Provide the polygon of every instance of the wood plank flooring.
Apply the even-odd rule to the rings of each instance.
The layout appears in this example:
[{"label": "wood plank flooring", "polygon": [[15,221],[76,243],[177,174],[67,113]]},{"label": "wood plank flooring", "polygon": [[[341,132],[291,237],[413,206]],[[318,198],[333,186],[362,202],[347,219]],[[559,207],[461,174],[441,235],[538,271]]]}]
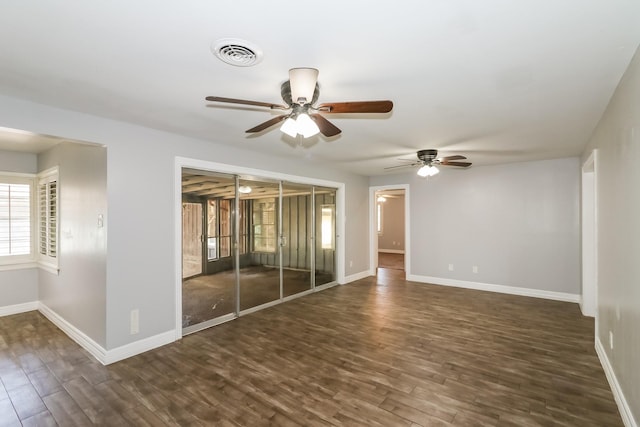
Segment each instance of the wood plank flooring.
[{"label": "wood plank flooring", "polygon": [[593,348],[593,320],[582,317],[576,304],[405,282],[402,271],[379,269],[378,278],[368,278],[291,301],[189,336],[180,341],[104,368],[36,311],[0,318],[0,425],[51,426],[95,425],[140,426],[259,426],[270,425],[293,426],[622,426],[622,421]]}]

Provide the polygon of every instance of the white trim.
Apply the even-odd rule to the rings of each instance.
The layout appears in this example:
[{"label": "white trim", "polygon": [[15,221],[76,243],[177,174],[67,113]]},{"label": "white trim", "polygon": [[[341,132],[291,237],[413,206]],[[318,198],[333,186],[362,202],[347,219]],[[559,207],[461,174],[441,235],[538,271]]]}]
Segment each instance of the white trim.
[{"label": "white trim", "polygon": [[[345,270],[344,256],[346,256],[344,239],[346,218],[345,209],[345,183],[326,180],[286,174],[282,173],[202,160],[175,156],[174,170],[174,250],[175,311],[176,315],[175,324],[175,339],[179,340],[183,335],[182,328],[182,258],[182,229],[181,212],[182,190],[182,169],[185,168],[237,175],[241,178],[259,177],[263,178],[324,187],[336,188],[336,276],[339,283],[344,282]],[[244,315],[276,304],[268,303],[240,312],[239,315]],[[278,299],[276,303],[282,302]]]},{"label": "white trim", "polygon": [[471,289],[500,293],[547,299],[575,303],[579,303],[580,299],[580,295],[567,293],[534,289],[484,283],[458,280],[453,279],[414,275],[407,274],[406,280],[422,283]]},{"label": "white trim", "polygon": [[165,332],[124,345],[107,351],[102,362],[103,364],[108,365],[145,352],[174,342],[176,334],[174,330],[170,330]]},{"label": "white trim", "polygon": [[608,358],[605,350],[598,336],[596,336],[595,343],[595,349],[608,381],[619,410],[623,422],[626,427],[639,427],[635,419],[615,374],[615,372]]},{"label": "white trim", "polygon": [[39,301],[38,309],[41,313],[68,336],[103,364],[106,364],[107,354],[106,350],[83,332],[78,329],[63,318],[58,314],[43,303]]},{"label": "white trim", "polygon": [[282,302],[279,298],[253,307],[248,308],[239,312],[239,317],[254,313],[263,309],[278,305]]},{"label": "white trim", "polygon": [[38,301],[33,301],[31,302],[23,303],[0,307],[0,317],[2,317],[22,313],[37,310],[38,308]]},{"label": "white trim", "polygon": [[365,278],[376,275],[375,274],[374,272],[373,274],[368,270],[366,270],[359,273],[353,274],[348,276],[343,279],[345,280],[338,283],[342,284],[346,284],[349,283]]},{"label": "white trim", "polygon": [[[293,300],[300,297],[308,295],[313,293],[318,289],[316,288],[312,289],[310,289],[284,297],[281,300],[282,303]],[[283,283],[283,287],[285,285],[284,281]]]},{"label": "white trim", "polygon": [[397,184],[395,185],[389,185],[369,187],[369,218],[370,230],[369,237],[370,241],[369,256],[369,269],[368,276],[376,275],[378,247],[378,236],[376,224],[376,207],[377,203],[375,195],[377,191],[400,189],[404,190],[404,200],[405,204],[404,208],[405,226],[404,224],[405,244],[405,263],[404,268],[408,276],[411,272],[410,255],[411,240],[410,213],[410,184]]},{"label": "white trim", "polygon": [[339,283],[335,281],[333,281],[331,282],[317,286],[314,287],[314,292],[317,292],[325,290],[339,285]]},{"label": "white trim", "polygon": [[190,334],[198,332],[205,329],[225,323],[232,320],[235,320],[237,317],[234,312],[228,314],[196,324],[187,326],[182,329],[182,335],[183,337]]},{"label": "white trim", "polygon": [[400,254],[404,254],[405,252],[404,250],[388,249],[382,249],[378,248],[378,252],[383,253]]},{"label": "white trim", "polygon": [[93,356],[101,363],[105,365],[111,364],[170,343],[175,341],[175,331],[171,330],[121,346],[111,350],[107,350],[43,303],[39,302],[36,307],[45,317],[60,329],[68,336]]},{"label": "white trim", "polygon": [[59,275],[59,268],[57,264],[53,264],[45,260],[41,260],[37,262],[37,267],[44,271],[57,275]]},{"label": "white trim", "polygon": [[37,262],[30,260],[31,261],[27,261],[12,263],[4,264],[0,264],[0,271],[19,270],[24,269],[37,268],[38,266]]},{"label": "white trim", "polygon": [[583,164],[581,170],[581,261],[582,265],[581,296],[580,306],[583,315],[593,317],[597,316],[598,247],[598,240],[597,235],[598,231],[597,218],[597,178],[596,174],[597,150],[593,150],[587,159]]}]

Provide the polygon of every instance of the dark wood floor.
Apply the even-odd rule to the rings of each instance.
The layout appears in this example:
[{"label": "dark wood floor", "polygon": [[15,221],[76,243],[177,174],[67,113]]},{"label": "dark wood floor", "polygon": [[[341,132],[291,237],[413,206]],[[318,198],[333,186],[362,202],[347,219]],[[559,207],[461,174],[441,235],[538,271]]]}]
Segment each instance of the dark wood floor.
[{"label": "dark wood floor", "polygon": [[0,425],[136,425],[305,426],[326,425],[405,426],[620,426],[621,419],[593,348],[593,320],[582,317],[576,304],[405,282],[402,271],[379,269],[379,275],[291,301],[189,336],[180,341],[104,368],[35,311],[0,319]]},{"label": "dark wood floor", "polygon": [[404,254],[392,253],[378,252],[378,268],[386,268],[398,270],[404,270]]}]

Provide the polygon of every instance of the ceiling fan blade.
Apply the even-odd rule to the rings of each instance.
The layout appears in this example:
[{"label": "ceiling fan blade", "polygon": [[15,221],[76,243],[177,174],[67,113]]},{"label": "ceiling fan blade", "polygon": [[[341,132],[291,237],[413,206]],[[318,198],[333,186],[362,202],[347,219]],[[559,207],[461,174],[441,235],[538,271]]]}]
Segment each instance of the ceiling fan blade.
[{"label": "ceiling fan blade", "polygon": [[237,99],[221,97],[213,96],[207,96],[206,99],[208,101],[217,102],[238,104],[258,106],[267,107],[273,109],[280,109],[285,110],[289,108],[282,105],[263,102]]},{"label": "ceiling fan blade", "polygon": [[340,134],[342,131],[325,118],[319,114],[310,114],[310,117],[315,121],[319,128],[322,134],[327,137],[331,137]]},{"label": "ceiling fan blade", "polygon": [[468,162],[447,161],[446,161],[447,160],[439,162],[440,165],[449,166],[468,167],[472,165],[472,163]]},{"label": "ceiling fan blade", "polygon": [[317,109],[327,113],[386,113],[391,111],[393,107],[393,102],[388,100],[383,100],[379,101],[362,101],[348,102],[326,103],[320,104]]},{"label": "ceiling fan blade", "polygon": [[457,160],[461,160],[468,159],[464,156],[460,155],[453,155],[451,156],[445,156],[438,159],[438,160],[442,162],[443,161]]},{"label": "ceiling fan blade", "polygon": [[424,164],[421,162],[416,162],[414,163],[413,163],[401,165],[389,167],[383,168],[386,170],[402,168],[411,167],[413,167]]},{"label": "ceiling fan blade", "polygon": [[248,130],[246,130],[246,133],[254,133],[259,132],[268,128],[284,120],[289,116],[285,114],[286,115],[281,115],[277,116],[258,125]]}]

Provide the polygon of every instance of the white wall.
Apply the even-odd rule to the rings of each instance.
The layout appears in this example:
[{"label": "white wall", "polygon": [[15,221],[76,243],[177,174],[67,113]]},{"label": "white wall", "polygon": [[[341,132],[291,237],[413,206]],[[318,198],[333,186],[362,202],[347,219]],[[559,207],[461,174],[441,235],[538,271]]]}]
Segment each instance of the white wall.
[{"label": "white wall", "polygon": [[[617,379],[620,394],[628,404],[627,411],[621,411],[624,417],[633,415],[637,424],[640,420],[640,227],[640,51],[637,52],[613,96],[584,153],[585,160],[593,149],[597,149],[596,176],[597,203],[596,207],[598,264],[597,324],[598,337],[605,361]],[[610,349],[609,336],[610,330],[613,336],[614,348]]]},{"label": "white wall", "polygon": [[[37,270],[34,268],[16,270],[0,271],[0,308],[15,305],[38,301],[38,290],[37,286],[38,282]],[[35,154],[5,151],[0,150],[0,172],[29,173],[33,174],[37,173],[37,158]]]},{"label": "white wall", "polygon": [[[442,279],[537,290],[576,295],[580,293],[579,188],[580,171],[578,158],[561,159],[488,166],[477,166],[464,170],[443,169],[438,176],[427,179],[421,178],[414,174],[370,177],[370,185],[375,186],[408,183],[410,187],[411,275]],[[473,273],[472,266],[478,266],[478,273]],[[449,264],[453,264],[453,271],[449,271]]]},{"label": "white wall", "polygon": [[[175,156],[184,157],[345,183],[346,210],[349,216],[345,218],[346,276],[368,271],[368,179],[303,161],[269,156],[232,147],[153,130],[129,124],[49,107],[7,97],[0,97],[0,126],[102,144],[107,147],[108,252],[107,267],[106,349],[111,349],[172,330],[175,326],[175,283],[174,260],[176,256],[176,243],[173,235],[175,202],[173,195]],[[129,312],[135,308],[140,310],[140,333],[134,336],[129,333]]]},{"label": "white wall", "polygon": [[29,173],[33,174],[37,173],[37,158],[36,154],[0,150],[0,172]]},{"label": "white wall", "polygon": [[59,167],[58,193],[59,231],[59,245],[58,249],[59,275],[43,270],[39,270],[39,299],[45,305],[104,348],[106,343],[106,250],[107,227],[98,227],[98,214],[107,217],[106,182],[106,148],[68,142],[64,142],[38,156],[38,170],[43,171],[55,166]]},{"label": "white wall", "polygon": [[383,251],[387,250],[394,251],[400,251],[404,252],[404,242],[405,234],[404,219],[405,221],[404,207],[405,201],[403,196],[397,197],[387,197],[386,201],[382,203],[382,226],[383,232],[378,237],[378,250]]}]

